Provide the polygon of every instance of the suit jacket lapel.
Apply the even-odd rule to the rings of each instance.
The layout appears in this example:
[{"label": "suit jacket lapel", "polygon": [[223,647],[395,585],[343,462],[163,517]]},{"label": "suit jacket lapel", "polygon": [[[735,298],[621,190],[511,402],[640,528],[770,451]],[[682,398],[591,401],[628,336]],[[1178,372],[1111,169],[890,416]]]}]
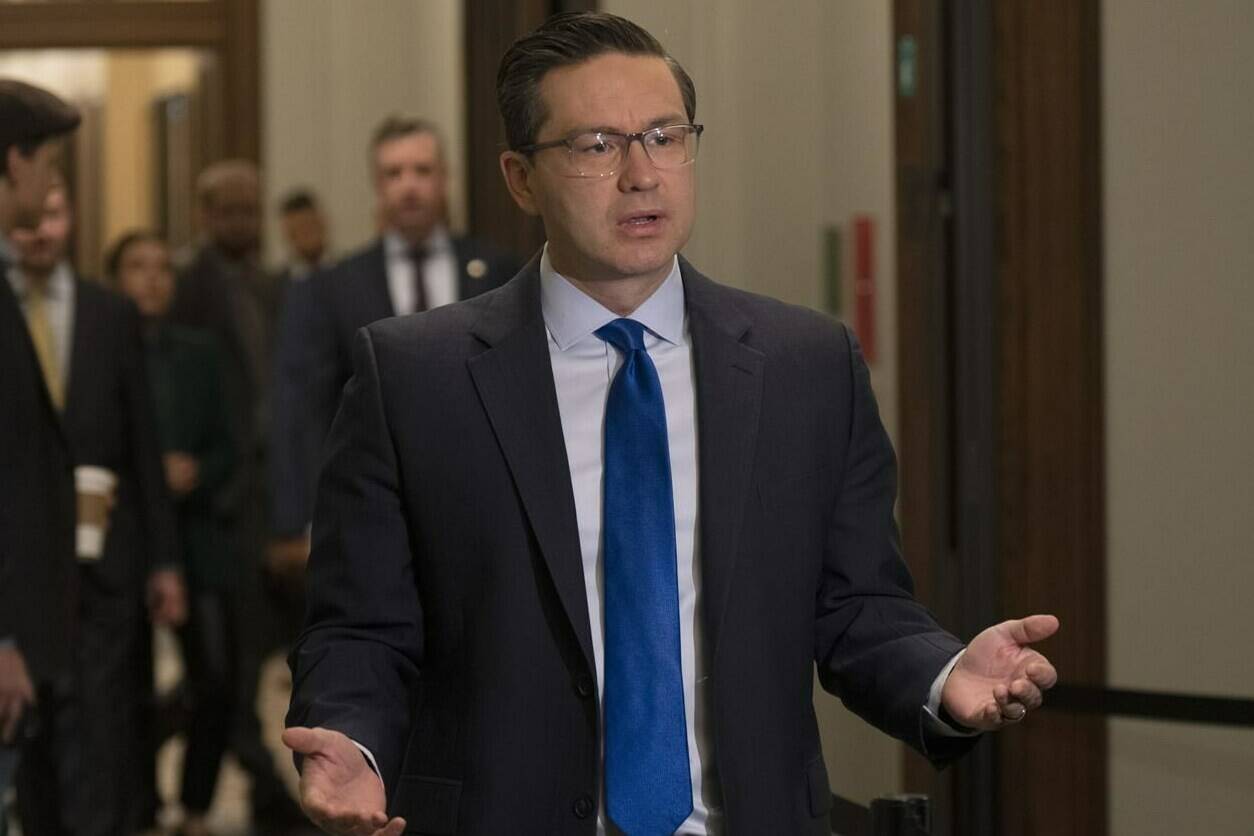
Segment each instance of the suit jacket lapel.
[{"label": "suit jacket lapel", "polygon": [[558,596],[577,637],[590,669],[594,663],[579,538],[568,462],[540,304],[538,257],[520,276],[492,295],[473,333],[490,347],[467,363],[493,430],[504,454]]},{"label": "suit jacket lapel", "polygon": [[681,260],[695,365],[698,432],[700,566],[705,593],[704,614],[711,664],[716,664],[722,625],[734,576],[746,499],[751,482],[761,404],[764,355],[744,342],[750,323],[726,291]]}]

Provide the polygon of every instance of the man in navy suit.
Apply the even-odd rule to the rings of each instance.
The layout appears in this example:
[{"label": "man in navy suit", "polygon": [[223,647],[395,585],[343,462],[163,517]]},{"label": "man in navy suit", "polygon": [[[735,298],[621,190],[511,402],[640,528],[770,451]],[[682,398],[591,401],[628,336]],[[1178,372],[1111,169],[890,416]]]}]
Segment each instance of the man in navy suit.
[{"label": "man in navy suit", "polygon": [[857,343],[846,328],[820,314],[717,284],[678,255],[693,228],[699,136],[693,81],[649,33],[623,18],[594,13],[556,16],[509,48],[497,77],[509,146],[500,159],[507,186],[522,210],[543,218],[548,244],[506,287],[461,304],[364,328],[354,342],[354,372],[330,437],[316,505],[307,627],[291,658],[295,683],[285,740],[301,757],[303,807],[328,832],[346,834],[665,833],[827,834],[831,797],[813,705],[813,676],[866,720],[943,764],[967,750],[977,732],[1021,721],[1057,678],[1052,664],[1028,646],[1058,629],[1047,614],[997,624],[962,646],[915,601],[894,524],[895,463]]},{"label": "man in navy suit", "polygon": [[[18,81],[0,78],[0,404],[0,579],[0,798],[6,794],[18,762],[20,747],[31,728],[39,692],[68,676],[72,658],[75,615],[75,491],[71,453],[44,375],[55,364],[47,320],[31,310],[30,300],[15,296],[7,279],[17,257],[9,237],[15,230],[34,227],[40,222],[44,200],[53,183],[61,138],[73,131],[81,120],[76,110],[50,92]],[[37,345],[26,320],[33,312],[42,324]],[[6,813],[0,808],[0,835],[6,831]]]},{"label": "man in navy suit", "polygon": [[72,221],[67,189],[61,182],[48,193],[40,226],[12,236],[20,259],[8,282],[23,299],[42,293],[52,321],[62,323],[54,332],[55,374],[47,375],[76,466],[98,466],[116,474],[117,487],[101,556],[78,564],[78,655],[74,681],[45,689],[41,706],[41,729],[26,757],[17,783],[24,831],[34,836],[61,832],[60,821],[70,809],[79,818],[68,830],[77,834],[107,834],[142,830],[156,806],[151,738],[152,671],[149,622],[173,626],[184,619],[185,604],[173,509],[166,487],[143,351],[138,313],[128,299],[78,276],[66,258]]},{"label": "man in navy suit", "polygon": [[473,238],[452,235],[446,227],[448,174],[439,133],[432,123],[419,119],[390,116],[377,127],[371,143],[371,165],[383,235],[329,269],[289,289],[281,318],[277,351],[272,442],[273,529],[277,538],[272,554],[274,564],[300,569],[308,552],[307,530],[317,461],[343,386],[351,374],[351,340],[357,329],[376,320],[425,310],[466,299],[505,283],[519,268],[517,260]]}]

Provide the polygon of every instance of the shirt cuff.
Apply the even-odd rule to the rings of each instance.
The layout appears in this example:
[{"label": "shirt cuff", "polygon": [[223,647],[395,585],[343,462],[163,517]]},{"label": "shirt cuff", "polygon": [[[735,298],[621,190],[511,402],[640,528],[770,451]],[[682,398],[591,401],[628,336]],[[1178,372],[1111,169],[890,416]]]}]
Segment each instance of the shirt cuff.
[{"label": "shirt cuff", "polygon": [[371,768],[380,778],[382,782],[382,774],[372,753],[369,749],[356,741],[350,738],[350,740],[361,752]]},{"label": "shirt cuff", "polygon": [[940,719],[941,713],[941,700],[944,686],[954,667],[965,652],[965,647],[953,657],[940,672],[932,684],[924,710],[927,730],[939,736],[952,737],[973,737],[980,733],[976,730],[958,728]]}]

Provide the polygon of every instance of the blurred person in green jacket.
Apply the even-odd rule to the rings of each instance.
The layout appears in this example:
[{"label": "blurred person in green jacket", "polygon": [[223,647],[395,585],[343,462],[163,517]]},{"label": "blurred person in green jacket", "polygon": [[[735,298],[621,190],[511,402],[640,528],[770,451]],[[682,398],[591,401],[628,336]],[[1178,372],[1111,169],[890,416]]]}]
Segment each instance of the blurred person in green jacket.
[{"label": "blurred person in green jacket", "polygon": [[185,561],[189,608],[187,624],[180,632],[191,702],[180,799],[186,814],[181,832],[190,836],[208,833],[205,821],[231,731],[236,691],[237,632],[234,551],[231,538],[231,510],[223,497],[235,467],[235,454],[218,349],[212,333],[173,325],[165,320],[174,296],[174,275],[167,243],[153,232],[135,231],[119,239],[108,257],[107,271],[115,287],[135,303],[143,317],[145,354],[154,400],[167,486],[176,503],[180,541]]}]

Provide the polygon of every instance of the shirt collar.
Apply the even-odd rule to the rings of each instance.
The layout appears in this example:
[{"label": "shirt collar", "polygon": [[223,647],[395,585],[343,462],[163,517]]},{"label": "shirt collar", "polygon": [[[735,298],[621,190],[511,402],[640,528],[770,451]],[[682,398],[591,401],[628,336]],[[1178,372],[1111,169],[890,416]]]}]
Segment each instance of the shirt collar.
[{"label": "shirt collar", "polygon": [[[73,283],[73,274],[67,262],[61,261],[54,268],[47,282],[46,289],[46,296],[52,300],[68,299]],[[7,272],[7,277],[14,294],[21,300],[25,300],[26,296],[30,289],[30,283],[27,277],[20,268],[14,265],[10,265]]]},{"label": "shirt collar", "polygon": [[[540,266],[542,312],[546,325],[559,349],[565,351],[606,324],[620,317],[580,290],[551,266],[546,242],[542,255]],[[683,283],[678,261],[675,256],[670,274],[647,300],[629,316],[658,337],[673,344],[683,343],[685,311]]]},{"label": "shirt collar", "polygon": [[[451,241],[447,229],[441,225],[437,225],[429,235],[423,246],[428,254],[433,254],[448,251],[451,247]],[[389,258],[407,257],[411,247],[399,233],[390,230],[384,234],[385,252]]]}]

